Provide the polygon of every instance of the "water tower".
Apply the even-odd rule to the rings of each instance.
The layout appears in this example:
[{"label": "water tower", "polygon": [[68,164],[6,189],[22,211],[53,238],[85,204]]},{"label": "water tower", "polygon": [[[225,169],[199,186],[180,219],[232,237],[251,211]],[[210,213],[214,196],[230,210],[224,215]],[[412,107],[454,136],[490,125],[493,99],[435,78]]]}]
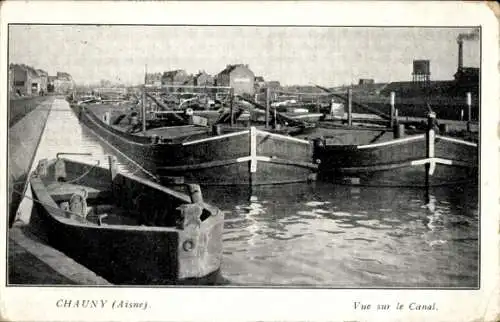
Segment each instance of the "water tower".
[{"label": "water tower", "polygon": [[430,79],[430,61],[428,60],[414,60],[413,63],[413,72],[412,74],[413,78],[413,82],[418,83],[426,84],[429,83]]}]

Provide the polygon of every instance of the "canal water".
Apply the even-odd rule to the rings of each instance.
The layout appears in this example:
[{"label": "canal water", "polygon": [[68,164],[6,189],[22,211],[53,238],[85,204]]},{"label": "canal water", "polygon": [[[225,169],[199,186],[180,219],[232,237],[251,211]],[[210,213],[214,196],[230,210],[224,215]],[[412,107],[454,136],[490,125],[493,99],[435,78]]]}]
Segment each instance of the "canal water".
[{"label": "canal water", "polygon": [[[342,288],[378,288],[387,287],[420,288],[477,287],[479,283],[479,236],[478,187],[434,188],[427,197],[422,189],[367,187],[357,187],[317,182],[309,184],[296,184],[254,187],[208,187],[203,189],[204,199],[225,211],[224,251],[222,272],[232,285],[257,287],[274,286],[296,286]],[[95,136],[91,130],[80,124],[64,100],[55,100],[35,162],[42,158],[54,158],[57,152],[78,153],[92,153],[94,157],[82,156],[67,156],[92,164],[99,158],[102,166],[107,166],[106,155],[112,154],[117,157],[122,171],[132,172],[146,177],[135,164]]]}]

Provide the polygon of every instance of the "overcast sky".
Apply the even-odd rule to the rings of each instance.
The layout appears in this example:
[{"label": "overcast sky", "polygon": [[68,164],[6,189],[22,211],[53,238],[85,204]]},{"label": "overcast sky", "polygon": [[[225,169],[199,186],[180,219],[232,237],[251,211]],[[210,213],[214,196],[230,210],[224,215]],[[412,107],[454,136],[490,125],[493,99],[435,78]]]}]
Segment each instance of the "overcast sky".
[{"label": "overcast sky", "polygon": [[[215,74],[224,68],[226,64],[247,63],[257,76],[263,76],[267,80],[277,80],[286,85],[315,83],[330,86],[357,83],[359,78],[373,78],[378,82],[411,80],[412,64],[413,59],[430,59],[431,79],[436,80],[452,79],[457,67],[457,36],[461,33],[472,33],[473,29],[443,28],[413,28],[267,27],[153,26],[11,26],[9,30],[9,59],[11,63],[23,63],[46,70],[52,75],[59,71],[65,71],[71,74],[77,83],[92,83],[103,79],[130,84],[142,83],[144,76],[144,68],[147,63],[149,72],[161,72],[174,69],[185,69],[189,74],[202,70]],[[464,66],[479,67],[479,40],[469,40],[464,42]]]}]

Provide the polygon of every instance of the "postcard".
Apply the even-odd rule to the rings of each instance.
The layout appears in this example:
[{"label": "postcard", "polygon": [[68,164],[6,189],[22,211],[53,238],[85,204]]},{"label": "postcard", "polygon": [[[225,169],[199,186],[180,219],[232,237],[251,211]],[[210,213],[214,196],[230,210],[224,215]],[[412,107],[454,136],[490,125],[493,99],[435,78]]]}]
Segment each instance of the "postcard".
[{"label": "postcard", "polygon": [[443,2],[93,2],[7,1],[1,7],[1,108],[5,130],[1,132],[3,210],[1,255],[0,314],[5,321],[106,321],[113,320],[196,321],[202,320],[359,321],[496,321],[499,317],[499,237],[498,42],[498,8],[482,3]]}]

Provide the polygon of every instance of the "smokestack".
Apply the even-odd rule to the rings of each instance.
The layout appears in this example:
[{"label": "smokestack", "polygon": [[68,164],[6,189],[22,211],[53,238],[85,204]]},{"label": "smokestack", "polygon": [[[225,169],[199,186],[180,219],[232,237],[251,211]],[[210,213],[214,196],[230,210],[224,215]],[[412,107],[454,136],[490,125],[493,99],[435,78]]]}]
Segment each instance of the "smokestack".
[{"label": "smokestack", "polygon": [[463,66],[463,41],[460,37],[457,41],[458,45],[458,70],[461,70]]},{"label": "smokestack", "polygon": [[479,40],[479,32],[480,30],[476,28],[472,32],[466,33],[460,33],[457,38],[458,48],[458,68],[459,70],[464,67],[463,66],[463,42],[466,41],[475,41]]}]

